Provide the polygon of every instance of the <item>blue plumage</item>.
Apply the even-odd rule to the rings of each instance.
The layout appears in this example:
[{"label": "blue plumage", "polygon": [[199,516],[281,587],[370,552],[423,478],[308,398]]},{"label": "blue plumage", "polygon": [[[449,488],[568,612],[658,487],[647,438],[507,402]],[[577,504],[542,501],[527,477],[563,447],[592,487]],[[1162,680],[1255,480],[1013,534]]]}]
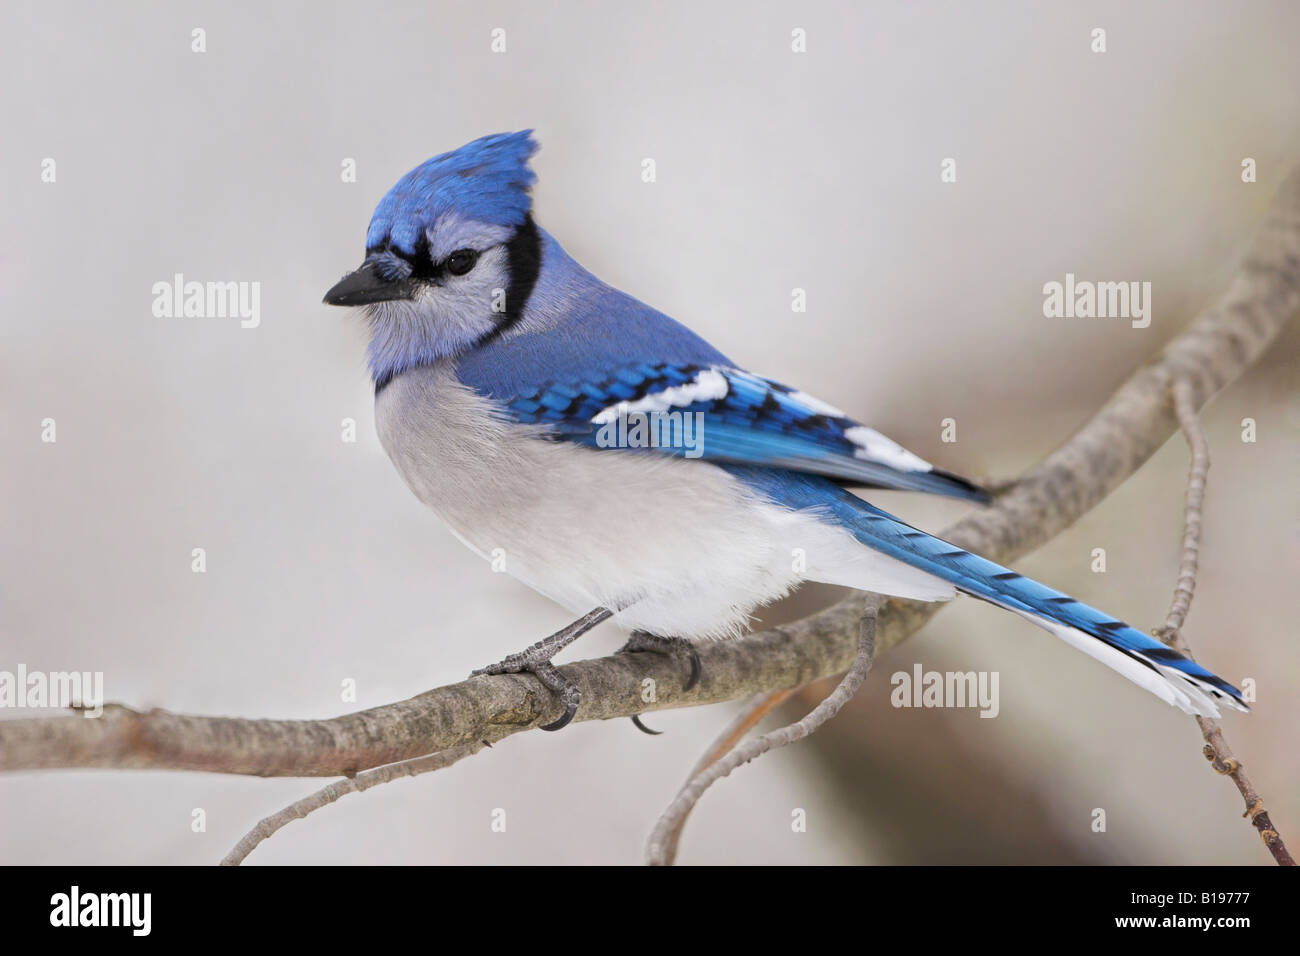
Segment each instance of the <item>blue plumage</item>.
[{"label": "blue plumage", "polygon": [[[982,501],[988,497],[968,481],[938,470],[882,435],[809,395],[745,371],[689,328],[595,278],[531,220],[529,159],[537,147],[529,131],[484,137],[411,170],[382,199],[369,226],[366,261],[327,293],[326,302],[367,307],[381,441],[414,490],[481,554],[504,550],[508,571],[574,610],[608,607],[620,623],[651,635],[699,638],[735,632],[751,610],[803,581],[787,555],[804,549],[820,580],[928,600],[951,598],[954,588],[1022,615],[1187,712],[1218,716],[1216,702],[1246,709],[1237,688],[1145,634],[1077,600],[919,530],[849,493],[844,484],[910,489]],[[700,428],[696,447],[607,445],[601,429],[635,415],[697,416]],[[555,645],[506,660],[496,671],[531,670],[566,701],[566,721],[577,706],[576,690],[548,667]],[[647,505],[658,509],[654,522],[628,523],[627,512]]]},{"label": "blue plumage", "polygon": [[538,147],[529,130],[485,136],[457,150],[434,157],[404,175],[379,203],[370,223],[366,243],[368,252],[390,244],[405,254],[414,254],[425,232],[431,228],[439,214],[452,210],[468,219],[497,225],[520,226],[532,206],[528,191],[536,178],[527,162]]},{"label": "blue plumage", "polygon": [[604,380],[612,369],[641,357],[647,361],[696,365],[732,364],[726,356],[684,325],[619,290],[606,285],[573,260],[553,237],[539,228],[544,266],[529,299],[530,322],[511,335],[499,337],[460,357],[457,370],[460,380],[493,399],[507,401],[555,383],[597,383]]},{"label": "blue plumage", "polygon": [[1161,664],[1196,679],[1201,689],[1222,701],[1228,699],[1246,707],[1240,690],[1147,634],[1059,591],[917,529],[819,477],[763,468],[727,467],[730,472],[752,488],[772,499],[796,508],[827,509],[865,545],[950,582],[961,591],[1009,609],[1062,624],[1103,642],[1155,673]]},{"label": "blue plumage", "polygon": [[[603,368],[599,378],[568,378],[550,381],[507,398],[494,393],[517,422],[553,425],[564,437],[593,447],[599,443],[598,416],[622,402],[654,406],[654,396],[678,392],[707,375],[715,375],[726,392],[695,401],[676,402],[662,410],[700,416],[700,445],[688,450],[708,460],[806,471],[865,486],[922,491],[985,502],[988,494],[962,479],[936,470],[905,452],[879,446],[888,440],[836,410],[777,382],[720,364],[644,362]],[[688,448],[671,445],[658,450],[685,456]],[[873,442],[879,452],[871,456]],[[860,436],[871,436],[868,444]]]}]

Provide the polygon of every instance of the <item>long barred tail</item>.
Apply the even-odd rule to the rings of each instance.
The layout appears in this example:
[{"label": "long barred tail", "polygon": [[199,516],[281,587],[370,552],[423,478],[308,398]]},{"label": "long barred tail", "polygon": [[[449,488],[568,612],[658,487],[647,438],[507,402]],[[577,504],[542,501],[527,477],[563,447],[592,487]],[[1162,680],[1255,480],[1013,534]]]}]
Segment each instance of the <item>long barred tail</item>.
[{"label": "long barred tail", "polygon": [[1218,718],[1218,703],[1248,712],[1239,689],[1146,634],[1087,605],[1024,576],[918,530],[854,497],[851,505],[834,509],[862,543],[949,582],[961,591],[1016,612],[1187,713]]}]

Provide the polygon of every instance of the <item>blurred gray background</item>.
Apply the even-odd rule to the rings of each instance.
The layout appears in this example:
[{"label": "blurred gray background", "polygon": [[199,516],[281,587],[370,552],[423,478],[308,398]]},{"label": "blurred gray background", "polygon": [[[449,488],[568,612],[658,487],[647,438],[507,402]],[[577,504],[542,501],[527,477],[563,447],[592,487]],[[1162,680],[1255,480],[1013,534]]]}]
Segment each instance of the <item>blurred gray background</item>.
[{"label": "blurred gray background", "polygon": [[[462,677],[566,623],[564,612],[472,557],[409,493],[376,444],[360,320],[319,303],[325,288],[360,260],[370,211],[397,177],[426,158],[491,131],[537,129],[536,218],[600,277],[690,324],[739,361],[845,408],[943,467],[981,478],[1012,476],[1064,441],[1116,386],[1221,290],[1282,177],[1299,161],[1300,7],[1293,3],[654,3],[500,3],[10,4],[0,16],[0,178],[0,668],[104,670],[109,700],[197,713],[310,719],[395,700]],[[1233,787],[1206,768],[1194,722],[1014,616],[962,599],[877,665],[858,702],[819,739],[748,765],[705,797],[682,841],[684,863],[1007,862],[1268,863]],[[350,797],[275,836],[249,863],[635,863],[654,818],[736,705],[655,714],[656,739],[621,721],[518,736],[452,769]],[[1297,336],[1293,326],[1267,359],[1206,411],[1213,456],[1201,577],[1186,636],[1202,660],[1227,678],[1258,680],[1257,712],[1228,718],[1227,733],[1293,843],[1300,818],[1296,741],[1300,671],[1295,650]],[[321,783],[197,774],[54,772],[0,777],[0,858],[16,863],[214,863],[254,822]],[[1176,438],[1114,496],[1017,567],[1145,628],[1162,622],[1176,575],[1186,454]],[[891,709],[888,676],[919,661],[928,669],[999,671],[1002,714]],[[1044,319],[1042,285],[1069,272],[1086,279],[1152,281],[1155,319],[1146,330],[1115,319]],[[244,330],[236,319],[154,318],[151,287],[179,272],[191,279],[261,282],[261,327]],[[881,493],[871,499],[932,531],[963,513],[961,505]],[[832,589],[808,589],[770,618],[790,617],[835,599]],[[579,645],[577,657],[611,651],[622,637],[606,628]],[[957,419],[958,443],[940,442],[940,419]],[[1088,570],[1094,547],[1107,548],[1108,572]],[[957,183],[939,182],[943,158],[957,159]],[[1258,421],[1258,443],[1240,441],[1242,418]],[[357,443],[340,441],[341,419],[358,420]],[[206,548],[208,572],[191,573],[192,548]],[[1258,183],[1241,182],[1242,158],[1257,160]],[[791,313],[793,287],[807,289],[807,313]],[[1107,53],[1089,50],[1094,27],[1107,30]],[[57,420],[57,444],[40,442],[44,418]],[[808,812],[807,833],[791,832],[792,809]],[[1107,833],[1089,829],[1096,807],[1108,811]],[[807,52],[791,52],[792,29],[806,29]],[[506,30],[506,53],[490,51],[492,29]],[[43,159],[57,161],[57,182],[41,183]],[[657,182],[641,182],[642,159],[656,160]],[[507,810],[507,832],[490,830],[493,809]],[[193,28],[206,30],[206,53],[191,52]],[[207,832],[191,832],[193,809],[206,810]],[[339,699],[346,679],[359,687],[355,706]]]}]

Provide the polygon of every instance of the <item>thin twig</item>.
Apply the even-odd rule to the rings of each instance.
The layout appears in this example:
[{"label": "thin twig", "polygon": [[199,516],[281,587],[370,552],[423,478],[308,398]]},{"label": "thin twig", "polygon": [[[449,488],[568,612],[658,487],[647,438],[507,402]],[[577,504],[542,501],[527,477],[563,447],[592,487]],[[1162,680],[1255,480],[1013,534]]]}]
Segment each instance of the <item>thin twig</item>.
[{"label": "thin twig", "polygon": [[[1194,658],[1181,632],[1194,593],[1197,575],[1206,481],[1209,468],[1209,446],[1200,423],[1191,386],[1186,377],[1174,381],[1172,392],[1177,417],[1188,444],[1191,458],[1187,485],[1183,547],[1178,580],[1165,625],[1155,632],[1160,639],[1190,658]],[[1246,813],[1278,865],[1295,866],[1295,862],[1271,820],[1261,798],[1225,740],[1218,720],[1198,716],[1196,720],[1205,741],[1203,753],[1217,772],[1231,777],[1246,803]]]},{"label": "thin twig", "polygon": [[1183,551],[1174,595],[1164,626],[1165,632],[1178,632],[1184,624],[1193,597],[1197,579],[1204,496],[1210,463],[1208,443],[1200,426],[1191,386],[1187,378],[1179,378],[1172,386],[1175,410],[1180,426],[1189,446],[1190,462],[1186,493]]},{"label": "thin twig", "polygon": [[801,720],[746,742],[722,758],[710,763],[688,780],[660,817],[647,841],[646,858],[649,865],[670,865],[674,859],[678,836],[687,816],[710,786],[737,768],[767,752],[808,737],[840,711],[865,680],[874,660],[877,616],[880,600],[876,595],[867,595],[860,620],[858,650],[851,667],[831,694]]},{"label": "thin twig", "polygon": [[[688,782],[728,753],[769,713],[793,694],[794,690],[783,690],[770,694],[759,695],[722,731],[702,757],[697,762],[687,776]],[[678,843],[690,810],[681,815],[664,839],[664,862],[670,866],[676,858]]]},{"label": "thin twig", "polygon": [[303,819],[311,813],[336,801],[347,794],[358,793],[387,782],[443,769],[487,746],[485,742],[479,743],[381,767],[334,782],[274,814],[263,819],[239,841],[221,862],[220,866],[238,866],[256,847],[293,820]]}]

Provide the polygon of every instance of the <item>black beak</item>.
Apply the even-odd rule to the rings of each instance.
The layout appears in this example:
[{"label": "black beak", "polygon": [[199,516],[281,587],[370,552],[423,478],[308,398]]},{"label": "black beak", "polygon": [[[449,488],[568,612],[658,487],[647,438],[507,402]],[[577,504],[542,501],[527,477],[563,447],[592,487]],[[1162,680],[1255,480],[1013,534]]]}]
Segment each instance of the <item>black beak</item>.
[{"label": "black beak", "polygon": [[324,295],[323,303],[338,306],[356,306],[385,301],[411,299],[414,295],[414,284],[408,279],[390,280],[379,274],[374,263],[366,262],[359,268],[345,276]]}]

